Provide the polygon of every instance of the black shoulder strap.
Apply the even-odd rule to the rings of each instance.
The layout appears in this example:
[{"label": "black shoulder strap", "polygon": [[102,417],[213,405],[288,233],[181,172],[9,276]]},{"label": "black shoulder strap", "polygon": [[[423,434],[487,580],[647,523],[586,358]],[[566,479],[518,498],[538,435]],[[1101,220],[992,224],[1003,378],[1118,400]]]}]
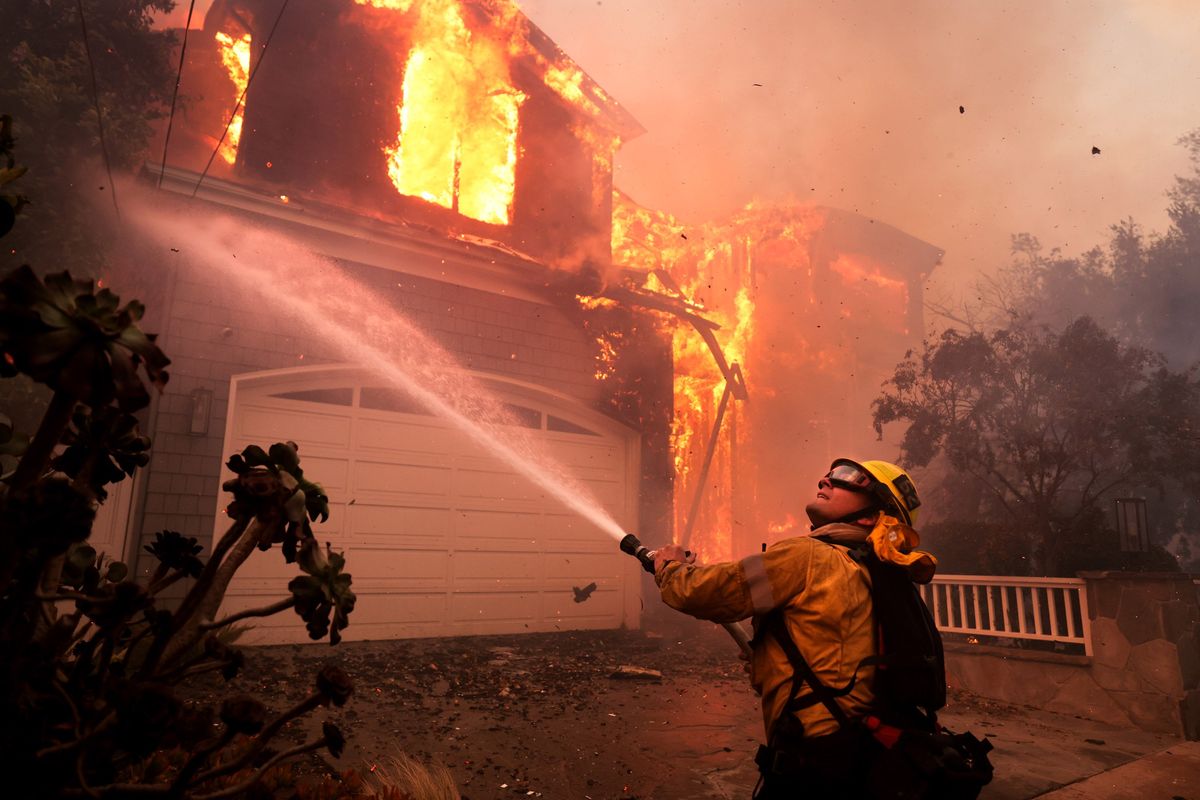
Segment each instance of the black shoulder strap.
[{"label": "black shoulder strap", "polygon": [[[834,698],[848,694],[855,686],[857,675],[853,676],[845,688],[832,690],[820,681],[813,672],[789,634],[783,614],[778,610],[766,616],[764,621],[769,631],[773,634],[791,663],[793,668],[793,679],[791,692],[784,708],[786,714],[821,701],[842,728],[847,728],[850,723],[846,715]],[[803,683],[808,683],[811,688],[811,696],[797,703],[797,696]]]}]

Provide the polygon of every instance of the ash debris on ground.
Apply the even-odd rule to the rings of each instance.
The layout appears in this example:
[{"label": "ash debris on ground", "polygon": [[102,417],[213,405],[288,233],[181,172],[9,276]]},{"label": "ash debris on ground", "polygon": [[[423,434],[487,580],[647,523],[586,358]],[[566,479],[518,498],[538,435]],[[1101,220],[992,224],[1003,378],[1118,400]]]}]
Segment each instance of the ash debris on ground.
[{"label": "ash debris on ground", "polygon": [[[336,763],[327,755],[314,755],[300,766],[301,773],[330,774],[353,768],[363,773],[401,750],[420,760],[441,762],[450,768],[465,799],[524,796],[593,798],[708,797],[710,788],[694,781],[689,769],[715,759],[710,768],[718,774],[739,771],[752,754],[759,717],[758,700],[748,686],[734,645],[720,632],[686,640],[628,631],[582,631],[557,633],[369,642],[344,642],[336,648],[318,645],[247,647],[247,666],[234,682],[238,688],[259,694],[280,710],[301,699],[310,689],[312,677],[327,660],[340,664],[355,680],[355,694],[343,709],[326,710],[348,735],[347,753]],[[664,736],[672,737],[672,748],[689,756],[676,773],[665,772],[649,756],[664,745]],[[294,724],[284,738],[298,744],[319,729],[321,714]],[[739,748],[727,741],[729,728],[746,727]]]},{"label": "ash debris on ground", "polygon": [[[386,764],[398,753],[448,766],[465,800],[524,797],[571,798],[578,800],[707,800],[750,796],[758,775],[752,759],[762,735],[762,713],[729,637],[716,625],[685,620],[677,625],[659,625],[651,631],[590,631],[386,641],[246,648],[246,667],[228,688],[207,677],[196,688],[195,699],[209,699],[228,690],[252,692],[279,711],[305,697],[320,666],[330,660],[342,666],[355,681],[355,694],[345,706],[302,718],[284,731],[280,742],[300,743],[318,737],[322,719],[329,718],[345,731],[349,742],[341,760],[314,754],[297,765],[297,772],[314,778]],[[953,692],[940,720],[954,730],[970,730],[993,737],[997,778],[982,796],[990,800],[1023,800],[1170,745],[1173,738]]]}]

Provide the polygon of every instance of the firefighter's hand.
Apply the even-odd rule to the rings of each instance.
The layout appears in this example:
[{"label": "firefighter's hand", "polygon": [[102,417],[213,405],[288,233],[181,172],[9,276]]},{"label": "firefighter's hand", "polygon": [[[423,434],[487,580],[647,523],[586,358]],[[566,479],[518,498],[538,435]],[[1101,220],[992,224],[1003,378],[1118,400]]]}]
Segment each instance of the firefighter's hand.
[{"label": "firefighter's hand", "polygon": [[654,561],[655,573],[659,572],[667,561],[678,561],[688,563],[694,563],[695,559],[694,554],[688,556],[682,546],[675,544],[669,544],[661,547],[654,552]]}]

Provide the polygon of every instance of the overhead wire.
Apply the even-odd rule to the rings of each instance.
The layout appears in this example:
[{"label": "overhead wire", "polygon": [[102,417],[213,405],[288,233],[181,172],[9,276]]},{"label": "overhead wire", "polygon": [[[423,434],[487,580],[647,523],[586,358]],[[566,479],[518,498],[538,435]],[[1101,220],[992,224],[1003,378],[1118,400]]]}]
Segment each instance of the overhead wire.
[{"label": "overhead wire", "polygon": [[259,54],[258,58],[249,74],[247,82],[229,119],[226,124],[223,132],[212,152],[204,169],[192,190],[191,197],[195,197],[215,158],[227,136],[234,119],[241,108],[247,93],[260,67],[281,19],[288,5],[289,0],[283,0],[278,13]]},{"label": "overhead wire", "polygon": [[161,188],[165,172],[168,151],[176,109],[176,105],[181,81],[182,71],[184,67],[188,36],[196,0],[191,0],[188,10],[187,19],[184,28],[178,69],[174,87],[163,149],[162,160],[156,187]]},{"label": "overhead wire", "polygon": [[118,219],[120,218],[120,211],[117,198],[117,192],[112,173],[108,151],[104,134],[104,126],[98,94],[98,90],[94,64],[90,47],[88,34],[83,4],[83,0],[77,0],[77,4],[84,47],[90,74],[93,104],[97,117],[99,141],[101,146],[104,164],[107,174],[109,187],[112,200]]}]

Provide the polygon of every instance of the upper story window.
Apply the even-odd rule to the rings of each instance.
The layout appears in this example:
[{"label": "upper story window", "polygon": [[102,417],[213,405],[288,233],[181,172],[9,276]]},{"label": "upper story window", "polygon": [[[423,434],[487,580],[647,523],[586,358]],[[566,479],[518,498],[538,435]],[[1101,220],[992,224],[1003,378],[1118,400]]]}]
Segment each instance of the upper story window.
[{"label": "upper story window", "polygon": [[421,198],[476,220],[503,225],[510,223],[515,181],[519,111],[526,96],[513,85],[506,48],[483,32],[470,30],[463,18],[458,3],[423,3],[413,31],[412,48],[404,68],[403,96],[397,108],[399,129],[395,143],[384,147],[389,178],[400,193]]}]

